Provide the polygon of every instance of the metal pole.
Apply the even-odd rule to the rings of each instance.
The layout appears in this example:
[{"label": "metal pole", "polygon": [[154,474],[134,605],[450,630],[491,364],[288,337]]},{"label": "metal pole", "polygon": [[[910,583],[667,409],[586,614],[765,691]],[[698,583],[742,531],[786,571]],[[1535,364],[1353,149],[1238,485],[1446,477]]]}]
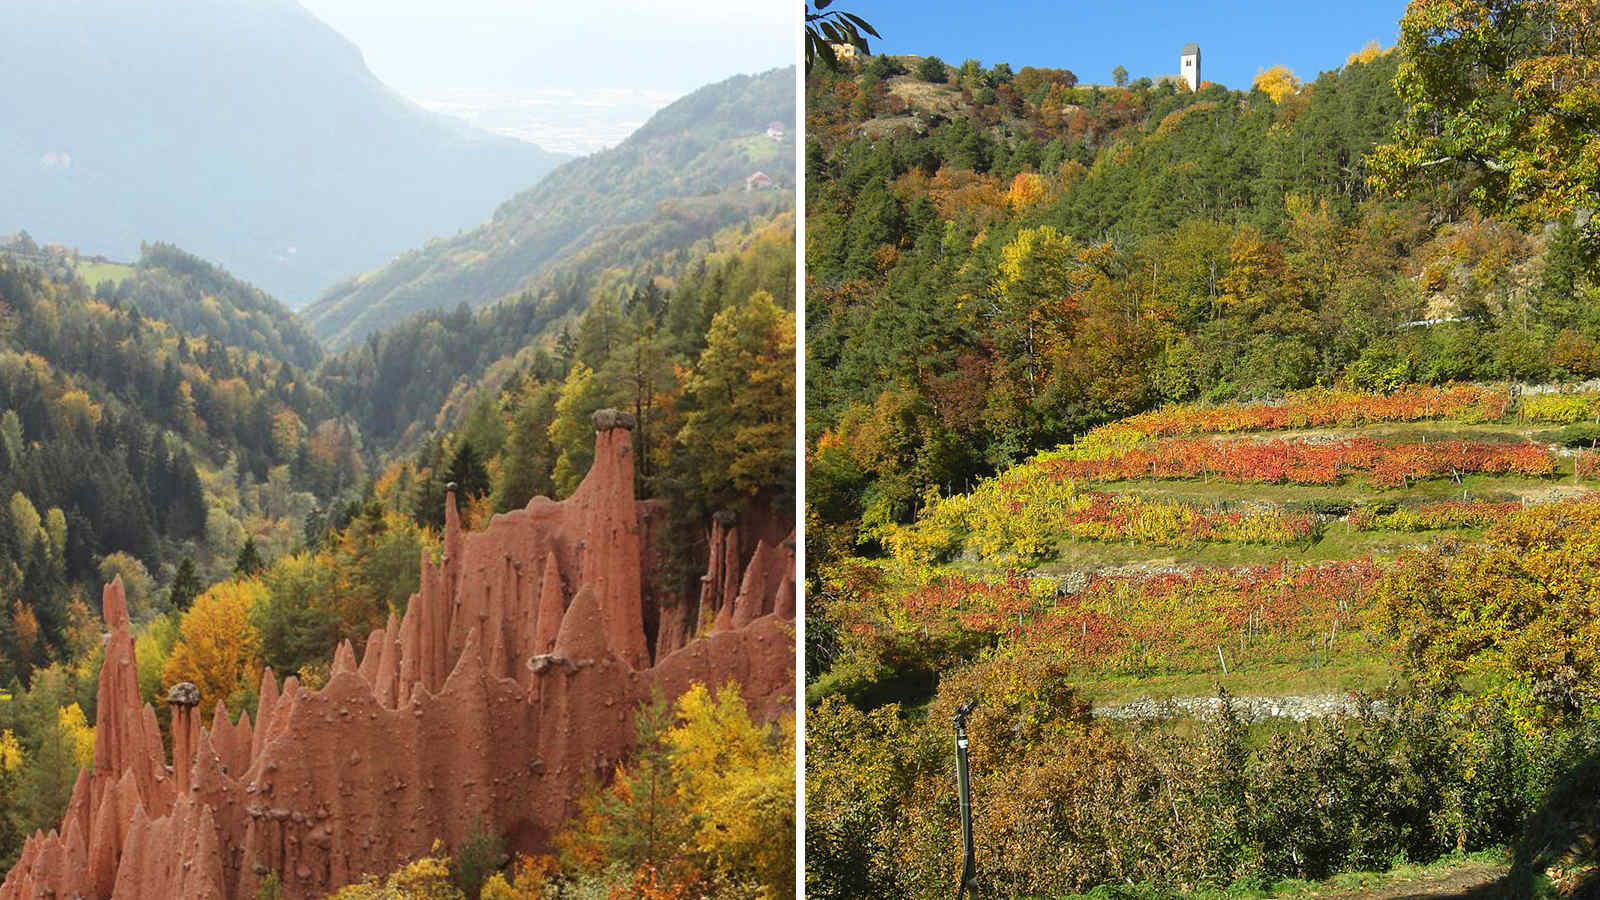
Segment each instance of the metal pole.
[{"label": "metal pole", "polygon": [[968,751],[968,738],[966,732],[966,718],[978,704],[975,699],[957,709],[953,717],[956,744],[957,774],[964,853],[963,867],[956,900],[966,897],[976,898],[975,856],[971,812],[971,802]]}]

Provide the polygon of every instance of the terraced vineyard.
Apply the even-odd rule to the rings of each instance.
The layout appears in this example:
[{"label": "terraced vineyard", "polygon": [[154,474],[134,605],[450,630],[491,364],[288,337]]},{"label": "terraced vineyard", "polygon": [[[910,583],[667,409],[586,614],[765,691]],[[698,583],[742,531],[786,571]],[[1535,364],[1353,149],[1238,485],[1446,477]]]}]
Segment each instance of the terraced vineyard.
[{"label": "terraced vineyard", "polygon": [[1097,704],[1139,697],[1213,693],[1218,683],[1237,694],[1307,694],[1380,687],[1396,674],[1388,641],[1374,634],[1371,588],[1401,552],[1443,540],[1478,538],[1498,522],[1534,505],[1589,502],[1600,495],[1593,452],[1571,445],[1592,443],[1600,393],[1516,394],[1499,386],[1456,385],[1442,388],[1417,386],[1387,395],[1315,390],[1263,404],[1172,407],[1113,423],[975,485],[968,493],[929,501],[915,523],[879,533],[888,558],[856,561],[836,582],[831,614],[848,639],[877,646],[875,659],[911,644],[922,659],[969,657],[987,646],[1070,664],[1082,692]]}]

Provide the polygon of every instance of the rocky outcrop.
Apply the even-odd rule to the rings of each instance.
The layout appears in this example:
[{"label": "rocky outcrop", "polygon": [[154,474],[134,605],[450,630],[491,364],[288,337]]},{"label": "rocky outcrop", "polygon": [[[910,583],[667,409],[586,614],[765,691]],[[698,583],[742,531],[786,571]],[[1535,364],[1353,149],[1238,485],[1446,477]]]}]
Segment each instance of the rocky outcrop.
[{"label": "rocky outcrop", "polygon": [[730,510],[714,514],[710,536],[707,572],[702,578],[697,618],[700,634],[733,629],[787,607],[789,619],[794,617],[795,534],[792,528],[780,530],[777,519],[769,513],[755,514],[743,520]]},{"label": "rocky outcrop", "polygon": [[[81,772],[60,828],[32,836],[0,890],[0,897],[253,898],[262,879],[276,872],[286,898],[312,897],[427,853],[436,837],[454,846],[480,816],[522,851],[540,850],[571,811],[584,779],[606,776],[632,744],[632,712],[656,690],[674,697],[695,681],[716,685],[735,679],[756,712],[769,717],[791,707],[794,690],[794,546],[766,525],[747,536],[727,522],[712,527],[719,538],[705,582],[720,585],[697,629],[685,614],[685,604],[646,599],[660,580],[647,551],[651,505],[634,500],[630,417],[610,412],[597,416],[595,465],[574,495],[561,503],[538,497],[522,510],[496,516],[482,532],[463,533],[451,491],[442,557],[421,559],[421,587],[402,614],[371,634],[359,656],[348,642],[338,647],[327,684],[315,692],[263,672],[256,717],[233,722],[219,702],[204,726],[190,685],[172,690],[174,754],[169,770],[153,708],[140,702],[132,636],[120,580],[106,587],[102,603],[110,634],[100,677],[94,766]],[[647,611],[655,628],[655,647],[646,642]]]}]

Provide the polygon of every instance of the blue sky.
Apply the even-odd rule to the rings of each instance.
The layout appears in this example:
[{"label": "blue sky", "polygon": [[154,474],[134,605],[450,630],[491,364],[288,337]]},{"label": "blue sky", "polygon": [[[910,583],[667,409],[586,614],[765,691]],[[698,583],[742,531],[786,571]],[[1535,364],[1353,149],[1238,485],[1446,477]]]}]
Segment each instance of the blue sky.
[{"label": "blue sky", "polygon": [[1392,47],[1405,6],[1404,0],[1351,0],[1336,4],[1247,2],[1177,4],[1147,0],[1096,3],[1001,0],[991,3],[935,0],[836,0],[837,7],[866,18],[884,37],[872,50],[898,54],[935,54],[953,65],[974,57],[987,66],[997,62],[1071,69],[1083,82],[1110,83],[1112,69],[1121,63],[1133,78],[1178,72],[1178,50],[1190,40],[1201,46],[1203,79],[1247,90],[1257,71],[1282,62],[1304,80],[1313,80],[1318,72],[1343,65],[1347,56],[1373,39]]}]

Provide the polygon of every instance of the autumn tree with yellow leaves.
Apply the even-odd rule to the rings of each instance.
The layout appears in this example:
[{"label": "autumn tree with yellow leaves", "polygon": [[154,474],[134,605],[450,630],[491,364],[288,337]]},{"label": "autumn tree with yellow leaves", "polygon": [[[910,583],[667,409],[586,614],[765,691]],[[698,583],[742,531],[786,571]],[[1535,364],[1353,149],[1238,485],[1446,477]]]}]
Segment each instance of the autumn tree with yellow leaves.
[{"label": "autumn tree with yellow leaves", "polygon": [[252,619],[252,609],[267,599],[267,589],[259,579],[252,578],[227,581],[213,586],[200,595],[179,622],[179,636],[166,663],[164,674],[168,685],[186,681],[196,685],[204,708],[212,708],[219,699],[238,709],[240,699],[259,682],[261,637]]},{"label": "autumn tree with yellow leaves", "polygon": [[555,402],[555,415],[548,429],[549,439],[557,454],[550,476],[554,482],[558,497],[568,497],[578,487],[593,461],[594,433],[591,417],[594,412],[606,405],[607,399],[603,387],[589,367],[580,362],[568,373]]},{"label": "autumn tree with yellow leaves", "polygon": [[714,695],[699,683],[679,698],[676,708],[682,722],[666,735],[674,770],[680,781],[678,792],[696,821],[694,847],[724,870],[749,872],[773,892],[793,884],[795,832],[794,809],[794,724],[788,717],[773,727],[752,721],[736,683],[727,683]]},{"label": "autumn tree with yellow leaves", "polygon": [[1369,42],[1358,51],[1349,55],[1345,65],[1368,64],[1389,51],[1384,50],[1379,42],[1374,40]]},{"label": "autumn tree with yellow leaves", "polygon": [[1265,92],[1275,103],[1282,105],[1285,100],[1297,92],[1301,86],[1301,82],[1287,66],[1280,64],[1268,68],[1259,70],[1253,82],[1253,88]]},{"label": "autumn tree with yellow leaves", "polygon": [[794,726],[791,718],[768,725],[752,720],[736,684],[731,682],[714,692],[696,683],[670,707],[660,698],[644,706],[635,718],[638,738],[631,760],[618,767],[609,785],[589,787],[580,799],[579,812],[556,839],[559,876],[550,872],[547,864],[519,863],[519,877],[530,885],[547,878],[620,880],[628,884],[612,886],[626,896],[692,897],[738,895],[755,888],[772,897],[791,896],[794,879],[795,806],[794,793]]},{"label": "autumn tree with yellow leaves", "polygon": [[452,880],[449,860],[441,854],[442,846],[436,843],[432,854],[409,863],[386,876],[368,875],[360,883],[349,885],[330,895],[329,900],[465,900],[465,896]]},{"label": "autumn tree with yellow leaves", "polygon": [[89,725],[82,709],[78,703],[74,702],[58,709],[57,728],[77,768],[86,768],[93,764],[95,736],[93,727]]},{"label": "autumn tree with yellow leaves", "polygon": [[18,826],[18,819],[21,812],[18,794],[19,781],[24,761],[24,752],[21,742],[10,728],[0,731],[0,860],[20,845],[22,838],[21,830]]},{"label": "autumn tree with yellow leaves", "polygon": [[679,460],[685,471],[698,472],[702,496],[711,506],[730,506],[759,497],[776,486],[787,484],[794,469],[795,387],[795,316],[778,305],[767,291],[758,291],[716,314],[707,333],[707,344],[686,384],[693,402],[678,438],[683,451]]}]

